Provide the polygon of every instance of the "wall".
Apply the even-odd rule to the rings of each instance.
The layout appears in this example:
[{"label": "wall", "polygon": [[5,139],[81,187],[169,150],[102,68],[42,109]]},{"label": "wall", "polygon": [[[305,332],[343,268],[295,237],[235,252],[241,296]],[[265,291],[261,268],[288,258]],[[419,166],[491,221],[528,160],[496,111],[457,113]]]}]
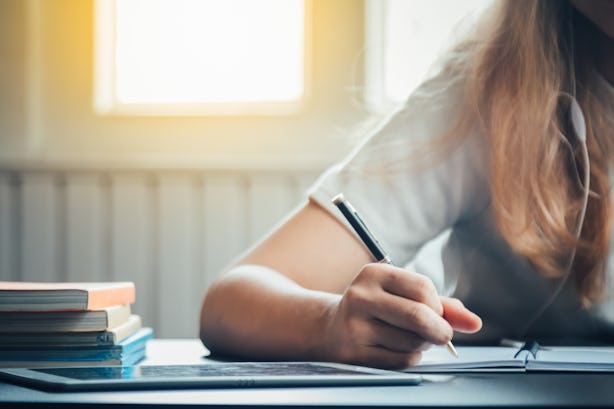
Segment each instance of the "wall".
[{"label": "wall", "polygon": [[92,24],[93,4],[91,0],[5,0],[0,3],[0,253],[0,279],[39,280],[135,280],[138,300],[135,309],[160,337],[196,337],[198,308],[209,281],[229,262],[304,200],[304,190],[322,169],[342,156],[352,141],[353,130],[367,118],[360,105],[355,103],[362,75],[362,1],[350,0],[312,0],[312,90],[307,110],[289,117],[100,117],[92,112]]},{"label": "wall", "polygon": [[291,116],[199,117],[155,117],[97,116],[92,109],[93,0],[6,0],[0,5],[3,18],[12,22],[2,27],[2,60],[9,59],[0,70],[6,95],[11,96],[8,105],[16,107],[13,112],[3,111],[2,117],[11,128],[5,129],[0,140],[0,160],[11,162],[18,158],[20,162],[88,166],[156,166],[214,168],[258,167],[275,168],[320,168],[337,158],[347,144],[347,133],[364,118],[362,111],[353,102],[362,74],[361,54],[362,40],[362,3],[354,0],[312,0],[311,90],[309,104],[303,112]]},{"label": "wall", "polygon": [[230,262],[266,232],[302,200],[303,192],[314,176],[308,172],[232,171],[131,171],[52,170],[39,169],[24,171],[3,171],[0,175],[0,279],[8,280],[57,281],[135,281],[137,289],[137,301],[134,308],[147,325],[154,327],[158,335],[167,337],[196,336],[200,301],[209,283]]}]

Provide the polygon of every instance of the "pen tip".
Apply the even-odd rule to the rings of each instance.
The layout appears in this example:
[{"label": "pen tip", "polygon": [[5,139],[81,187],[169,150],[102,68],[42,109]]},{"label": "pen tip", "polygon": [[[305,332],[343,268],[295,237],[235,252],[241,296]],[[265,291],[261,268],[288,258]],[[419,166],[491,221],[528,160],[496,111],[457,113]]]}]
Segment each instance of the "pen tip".
[{"label": "pen tip", "polygon": [[336,205],[344,201],[344,197],[343,193],[338,193],[332,200],[332,202]]},{"label": "pen tip", "polygon": [[446,347],[451,354],[455,357],[458,358],[458,354],[452,342],[448,342],[446,345]]}]

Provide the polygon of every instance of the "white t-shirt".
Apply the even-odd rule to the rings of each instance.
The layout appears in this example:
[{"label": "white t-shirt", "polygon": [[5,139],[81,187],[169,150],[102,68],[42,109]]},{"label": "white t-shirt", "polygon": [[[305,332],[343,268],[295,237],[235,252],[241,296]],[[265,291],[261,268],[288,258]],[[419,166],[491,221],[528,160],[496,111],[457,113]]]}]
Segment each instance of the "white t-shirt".
[{"label": "white t-shirt", "polygon": [[426,166],[414,166],[416,147],[445,133],[457,118],[459,105],[462,101],[462,80],[454,80],[444,73],[428,81],[415,91],[403,109],[390,116],[345,160],[326,171],[309,191],[309,198],[318,203],[351,229],[331,199],[340,192],[352,203],[396,264],[431,277],[441,295],[457,296],[472,310],[481,316],[484,326],[479,333],[471,335],[456,334],[455,341],[498,343],[502,338],[539,340],[546,342],[614,341],[614,267],[610,260],[607,267],[607,298],[586,310],[582,306],[571,278],[542,315],[535,316],[559,285],[559,279],[545,279],[522,257],[514,253],[495,228],[490,204],[489,171],[486,142],[477,130],[468,135],[459,146],[439,160],[426,161]]}]

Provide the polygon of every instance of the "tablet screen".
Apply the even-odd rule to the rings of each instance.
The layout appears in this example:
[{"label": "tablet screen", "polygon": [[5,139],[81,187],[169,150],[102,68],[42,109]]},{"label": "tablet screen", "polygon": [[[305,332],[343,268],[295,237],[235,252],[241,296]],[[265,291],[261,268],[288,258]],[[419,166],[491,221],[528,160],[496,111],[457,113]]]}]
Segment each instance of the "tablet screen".
[{"label": "tablet screen", "polygon": [[164,378],[238,376],[288,376],[347,375],[370,375],[383,373],[368,368],[348,367],[326,364],[303,362],[239,362],[237,363],[221,363],[202,365],[178,365],[144,366],[106,367],[48,368],[35,369],[37,371],[52,375],[81,380],[135,379],[140,378]]},{"label": "tablet screen", "polygon": [[38,388],[56,390],[104,390],[137,389],[243,387],[325,386],[358,385],[414,385],[420,383],[421,377],[417,375],[342,364],[314,362],[216,362],[196,365],[159,365],[91,367],[60,367],[0,369],[0,378]]}]

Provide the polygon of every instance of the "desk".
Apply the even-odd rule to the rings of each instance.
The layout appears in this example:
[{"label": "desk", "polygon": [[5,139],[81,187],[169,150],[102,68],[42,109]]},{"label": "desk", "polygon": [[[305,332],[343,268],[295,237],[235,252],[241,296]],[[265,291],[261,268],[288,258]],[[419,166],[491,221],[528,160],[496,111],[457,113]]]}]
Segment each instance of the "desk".
[{"label": "desk", "polygon": [[[280,407],[332,407],[337,406],[388,407],[614,407],[614,374],[527,373],[475,373],[451,376],[445,375],[429,376],[420,386],[283,388],[183,390],[61,393],[51,393],[0,382],[0,407],[43,408],[77,406],[96,407],[123,406],[142,407],[155,405],[156,408],[173,407],[230,407],[234,406],[253,407],[273,406]],[[148,344],[148,358],[143,364],[184,364],[208,361],[203,356],[205,350],[198,340],[154,340]]]}]

